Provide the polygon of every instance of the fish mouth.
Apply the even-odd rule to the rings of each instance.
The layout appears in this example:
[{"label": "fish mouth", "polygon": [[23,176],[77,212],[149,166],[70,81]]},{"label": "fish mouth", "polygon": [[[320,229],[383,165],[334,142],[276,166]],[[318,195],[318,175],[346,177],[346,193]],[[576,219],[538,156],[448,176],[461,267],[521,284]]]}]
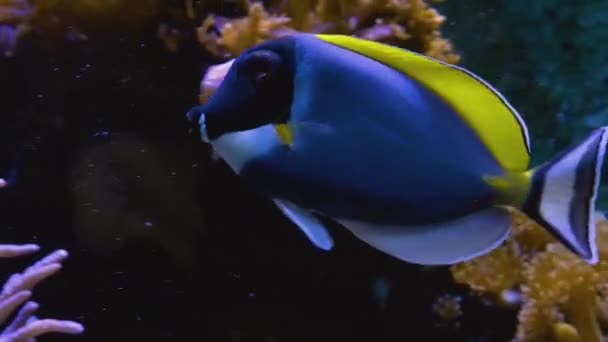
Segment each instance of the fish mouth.
[{"label": "fish mouth", "polygon": [[187,112],[186,115],[187,120],[193,123],[198,122],[203,113],[202,113],[198,107],[194,107]]}]

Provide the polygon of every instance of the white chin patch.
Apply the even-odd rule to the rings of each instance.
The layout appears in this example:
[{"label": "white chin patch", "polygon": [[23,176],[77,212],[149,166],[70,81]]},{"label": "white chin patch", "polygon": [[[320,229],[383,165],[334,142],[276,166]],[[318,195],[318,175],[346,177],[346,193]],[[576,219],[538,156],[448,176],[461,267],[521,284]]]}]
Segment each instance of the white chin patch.
[{"label": "white chin patch", "polygon": [[208,138],[205,121],[205,114],[203,113],[201,113],[198,124],[199,123],[201,138],[203,142],[210,143],[210,139]]},{"label": "white chin patch", "polygon": [[266,154],[281,144],[280,140],[273,125],[270,124],[249,130],[224,134],[211,142],[213,147],[219,156],[226,161],[229,166],[238,174],[246,163]]}]

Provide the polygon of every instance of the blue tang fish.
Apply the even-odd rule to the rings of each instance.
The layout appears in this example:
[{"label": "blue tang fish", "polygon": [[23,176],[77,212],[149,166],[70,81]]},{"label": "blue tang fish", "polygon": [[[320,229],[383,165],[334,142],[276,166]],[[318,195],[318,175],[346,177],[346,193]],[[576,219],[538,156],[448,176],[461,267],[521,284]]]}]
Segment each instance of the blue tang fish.
[{"label": "blue tang fish", "polygon": [[517,208],[554,234],[564,245],[589,263],[598,262],[593,215],[605,150],[608,126],[596,129],[581,142],[541,165],[530,169],[530,139],[525,123],[517,112],[497,90],[470,71],[403,49],[350,36],[297,33],[262,43],[244,52],[235,59],[217,90],[206,103],[189,110],[187,117],[199,123],[202,136],[239,176],[269,198],[320,248],[330,250],[334,242],[320,217],[333,220],[373,247],[406,262],[427,265],[448,265],[474,258],[498,247],[509,235],[511,224],[510,208]]}]

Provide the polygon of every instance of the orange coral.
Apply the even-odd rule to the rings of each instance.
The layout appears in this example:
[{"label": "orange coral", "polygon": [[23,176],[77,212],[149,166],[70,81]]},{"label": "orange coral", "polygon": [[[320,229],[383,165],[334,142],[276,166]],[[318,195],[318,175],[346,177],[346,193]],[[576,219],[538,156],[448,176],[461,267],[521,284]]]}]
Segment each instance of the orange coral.
[{"label": "orange coral", "polygon": [[[271,15],[265,11],[262,3],[254,3],[249,6],[247,17],[226,21],[210,16],[205,20],[203,24],[197,31],[199,40],[203,45],[207,46],[210,51],[218,55],[230,54],[231,55],[237,55],[244,50],[265,40],[277,37],[290,31],[285,30],[286,24],[291,20],[287,17],[276,15]],[[221,37],[208,36],[208,28],[219,23],[221,27]]]},{"label": "orange coral", "polygon": [[462,305],[461,307],[462,298],[459,296],[450,295],[446,294],[438,297],[433,305],[433,310],[438,317],[445,321],[453,321],[459,318],[462,314]]},{"label": "orange coral", "polygon": [[608,285],[608,260],[608,221],[601,216],[597,222],[597,237],[601,261],[596,265],[590,265],[572,253],[535,223],[516,211],[512,236],[499,248],[479,258],[452,266],[451,270],[455,280],[460,283],[468,284],[472,289],[497,296],[506,289],[519,288],[523,295],[523,303],[518,316],[519,323],[514,341],[601,341],[600,323],[607,324],[608,302],[605,295]]},{"label": "orange coral", "polygon": [[[275,38],[296,31],[324,33],[350,34],[364,38],[388,43],[413,50],[452,63],[459,62],[459,56],[453,52],[451,44],[442,37],[439,30],[445,18],[432,8],[423,0],[283,0],[274,2],[266,9],[261,2],[242,1],[248,7],[248,16],[236,19],[228,19],[212,15],[208,16],[198,30],[198,36],[200,43],[213,53],[222,57],[226,54],[237,55],[245,49],[268,39]],[[211,26],[216,27],[220,34],[208,33]]]},{"label": "orange coral", "polygon": [[[413,50],[450,63],[457,63],[460,57],[453,52],[451,43],[442,37],[439,30],[445,18],[432,8],[423,0],[276,0],[271,2],[268,10],[262,3],[243,0],[243,6],[247,6],[248,14],[245,18],[228,19],[210,14],[197,29],[198,41],[210,52],[219,57],[227,57],[236,56],[246,49],[269,39],[277,38],[298,31],[306,32],[351,34],[367,39],[380,41]],[[226,73],[225,67],[211,66],[201,83],[200,100],[202,104],[218,86],[224,76],[218,77],[218,73]],[[223,66],[229,65],[228,61]],[[214,26],[217,30],[211,30]]]}]

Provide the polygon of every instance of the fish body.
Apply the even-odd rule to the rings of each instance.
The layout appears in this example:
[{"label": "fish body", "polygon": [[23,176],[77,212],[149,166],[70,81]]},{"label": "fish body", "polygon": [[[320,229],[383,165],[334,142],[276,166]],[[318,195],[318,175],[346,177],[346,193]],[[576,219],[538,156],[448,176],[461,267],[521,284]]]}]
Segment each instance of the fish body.
[{"label": "fish body", "polygon": [[[290,147],[273,140],[275,133],[271,127],[253,132],[252,145],[261,145],[260,141],[271,140],[269,151],[243,164],[236,163],[239,174],[257,186],[264,192],[322,212],[332,217],[368,220],[379,223],[405,224],[434,221],[473,209],[476,205],[471,199],[490,198],[492,189],[479,177],[480,172],[500,175],[501,167],[472,131],[450,107],[429,90],[418,85],[414,80],[387,66],[333,45],[321,50],[317,48],[318,38],[306,35],[297,39],[299,49],[303,52],[297,65],[306,65],[296,75],[297,88],[316,90],[308,95],[296,98],[291,107],[289,123],[293,125],[299,122],[314,122],[333,127],[336,134],[321,134],[314,130],[295,130]],[[231,136],[218,139],[214,145],[220,145]],[[383,89],[379,96],[369,98],[378,89]],[[344,86],[355,83],[356,87]]]},{"label": "fish body", "polygon": [[348,36],[295,34],[261,44],[245,52],[235,60],[222,83],[206,104],[191,110],[189,117],[200,122],[202,135],[239,175],[269,197],[319,247],[329,249],[333,244],[331,237],[316,215],[322,215],[343,225],[356,236],[378,249],[405,261],[422,264],[449,264],[469,259],[494,249],[508,236],[511,218],[505,206],[519,207],[551,231],[575,252],[591,262],[598,261],[590,215],[599,181],[597,177],[606,144],[606,129],[595,130],[584,142],[536,169],[529,170],[530,146],[528,131],[521,117],[495,89],[469,71],[404,50]]}]

